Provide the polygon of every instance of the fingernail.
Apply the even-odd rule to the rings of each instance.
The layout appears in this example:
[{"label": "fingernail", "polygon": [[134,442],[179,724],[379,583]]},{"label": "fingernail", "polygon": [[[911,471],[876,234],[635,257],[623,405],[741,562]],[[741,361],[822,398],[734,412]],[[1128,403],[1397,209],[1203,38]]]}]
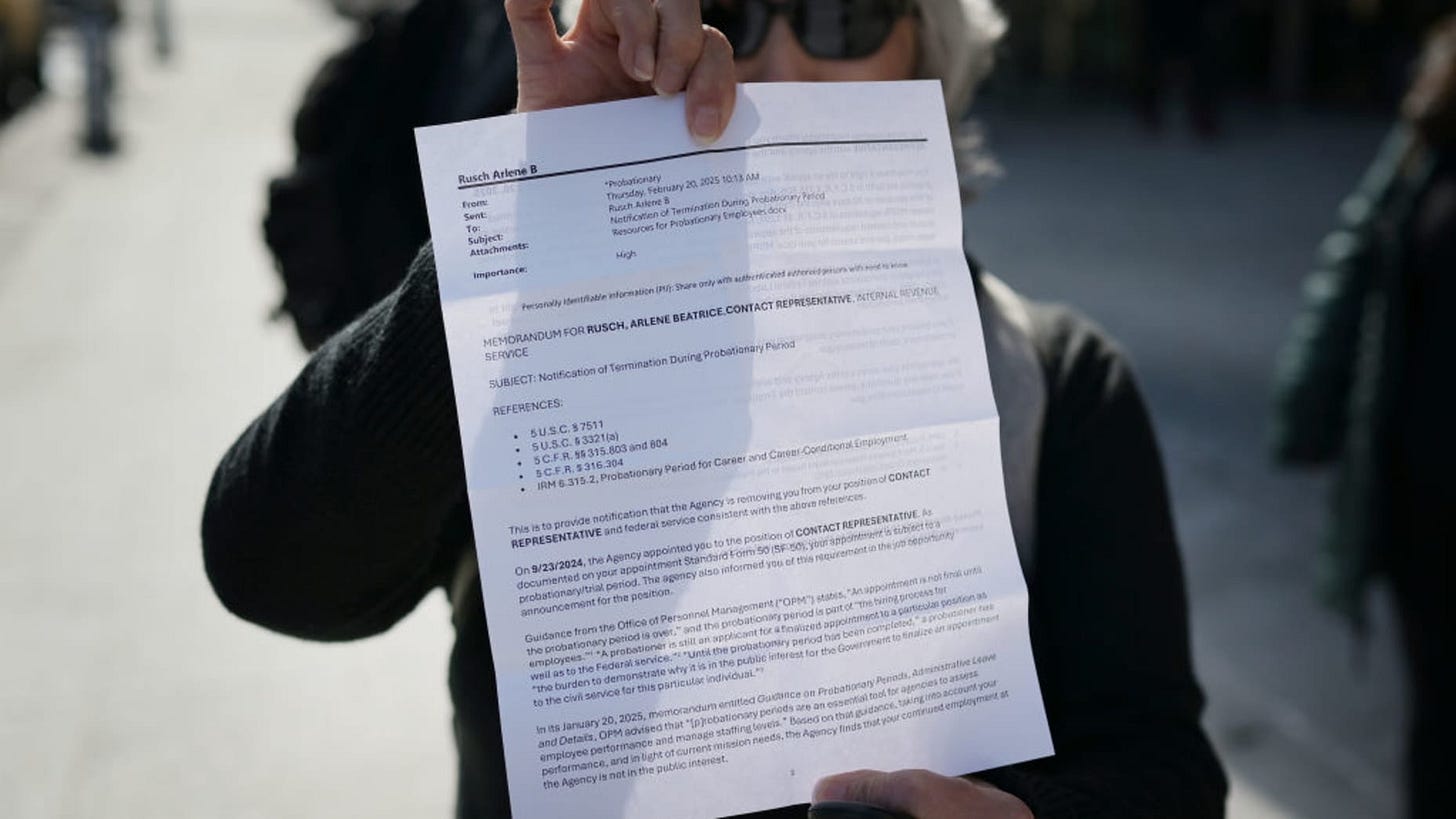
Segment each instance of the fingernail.
[{"label": "fingernail", "polygon": [[719,126],[720,120],[718,111],[714,107],[706,106],[695,109],[691,121],[691,132],[695,140],[704,144],[713,142],[719,135]]},{"label": "fingernail", "polygon": [[652,46],[644,44],[638,47],[635,57],[634,68],[636,78],[640,81],[647,82],[651,80],[654,72],[655,62]]}]

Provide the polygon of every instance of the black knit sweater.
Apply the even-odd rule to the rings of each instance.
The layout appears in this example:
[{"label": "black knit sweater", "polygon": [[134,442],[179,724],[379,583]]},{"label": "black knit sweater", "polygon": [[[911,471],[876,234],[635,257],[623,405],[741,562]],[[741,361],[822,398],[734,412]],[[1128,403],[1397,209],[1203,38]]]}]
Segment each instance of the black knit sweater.
[{"label": "black knit sweater", "polygon": [[[1027,802],[1037,817],[1222,817],[1227,782],[1198,723],[1203,700],[1190,668],[1184,588],[1160,460],[1143,404],[1123,359],[1097,329],[1063,308],[1031,305],[1033,334],[1049,396],[1038,471],[1036,566],[1029,578],[1032,642],[1057,755],[979,774]],[[218,465],[204,511],[202,534],[207,573],[223,604],[241,617],[277,631],[315,640],[348,640],[383,632],[404,616],[432,589],[445,584],[471,540],[461,449],[432,252],[426,247],[400,288],[318,350],[291,386],[245,431]],[[460,818],[493,819],[509,816],[495,687],[478,584],[457,605],[457,637],[449,672],[460,754]],[[774,819],[805,816],[799,806],[755,815]]]}]

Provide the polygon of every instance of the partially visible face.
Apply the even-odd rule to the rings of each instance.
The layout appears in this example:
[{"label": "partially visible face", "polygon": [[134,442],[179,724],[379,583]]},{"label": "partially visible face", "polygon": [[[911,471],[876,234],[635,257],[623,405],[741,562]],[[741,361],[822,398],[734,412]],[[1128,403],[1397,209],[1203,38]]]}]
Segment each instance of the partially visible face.
[{"label": "partially visible face", "polygon": [[775,17],[763,44],[752,57],[736,59],[738,80],[744,82],[790,81],[861,81],[902,80],[914,78],[917,64],[917,45],[918,27],[914,18],[908,16],[898,19],[884,45],[876,52],[865,58],[841,60],[821,59],[809,55],[799,43],[785,18],[781,15]]}]

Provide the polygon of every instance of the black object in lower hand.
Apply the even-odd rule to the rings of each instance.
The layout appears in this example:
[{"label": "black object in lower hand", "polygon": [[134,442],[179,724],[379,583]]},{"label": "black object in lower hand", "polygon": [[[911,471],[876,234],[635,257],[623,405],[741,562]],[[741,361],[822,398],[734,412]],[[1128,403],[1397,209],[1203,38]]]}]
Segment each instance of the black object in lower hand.
[{"label": "black object in lower hand", "polygon": [[901,813],[861,803],[837,801],[824,801],[811,805],[808,812],[809,819],[914,819]]}]

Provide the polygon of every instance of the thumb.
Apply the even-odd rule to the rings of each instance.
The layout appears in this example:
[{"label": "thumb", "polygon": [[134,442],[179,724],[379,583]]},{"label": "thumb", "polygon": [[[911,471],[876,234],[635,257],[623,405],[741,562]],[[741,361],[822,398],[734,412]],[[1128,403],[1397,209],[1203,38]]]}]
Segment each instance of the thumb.
[{"label": "thumb", "polygon": [[816,782],[812,794],[813,802],[830,801],[857,802],[902,811],[906,809],[910,800],[899,778],[885,772],[870,770],[858,770],[825,777]]},{"label": "thumb", "polygon": [[515,45],[518,62],[525,64],[550,59],[562,45],[551,10],[552,0],[505,0],[504,7]]}]

